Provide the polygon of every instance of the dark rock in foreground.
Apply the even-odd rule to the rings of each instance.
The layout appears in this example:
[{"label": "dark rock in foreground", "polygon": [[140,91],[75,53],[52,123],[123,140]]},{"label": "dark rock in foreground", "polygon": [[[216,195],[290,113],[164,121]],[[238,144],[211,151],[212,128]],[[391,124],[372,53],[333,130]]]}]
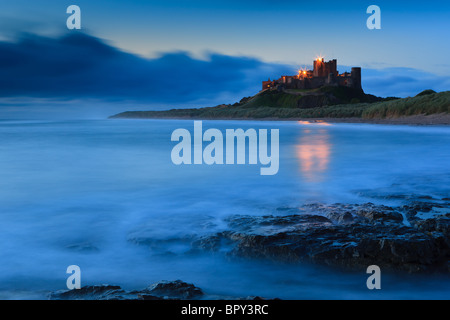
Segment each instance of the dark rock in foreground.
[{"label": "dark rock in foreground", "polygon": [[186,283],[180,280],[175,281],[161,281],[156,283],[152,285],[148,288],[144,289],[143,293],[153,296],[162,297],[167,297],[173,299],[190,299],[197,298],[205,294],[198,288],[191,284]]},{"label": "dark rock in foreground", "polygon": [[[240,215],[231,215],[224,220],[225,226],[209,234],[198,235],[193,233],[170,239],[170,243],[184,249],[172,254],[194,254],[199,252],[211,254],[225,255],[238,258],[271,260],[275,262],[292,263],[310,262],[359,272],[374,264],[385,270],[395,270],[411,272],[449,272],[450,244],[450,203],[422,195],[405,201],[403,205],[395,207],[370,203],[360,204],[341,204],[325,205],[320,203],[304,205],[297,207],[281,207],[264,216]],[[149,246],[153,254],[164,251],[167,246],[167,239],[162,240],[143,236],[128,239],[140,245]]]},{"label": "dark rock in foreground", "polygon": [[[202,236],[181,237],[179,241],[189,244],[189,250],[185,253],[206,252],[250,259],[262,259],[290,263],[311,262],[360,272],[370,265],[377,265],[384,270],[399,270],[411,272],[449,272],[450,244],[450,204],[440,201],[426,201],[422,199],[399,207],[391,207],[369,203],[363,204],[337,204],[331,205],[313,204],[296,207],[285,207],[275,210],[276,214],[263,216],[235,215],[229,216],[225,221],[227,225],[225,230]],[[57,300],[147,300],[200,299],[239,299],[252,300],[260,297],[238,298],[206,295],[200,288],[180,280],[174,281],[160,281],[142,290],[127,291],[117,286],[105,285],[84,287],[78,290],[69,290],[50,293],[49,298]],[[141,245],[158,246],[158,240],[149,238],[136,241]]]},{"label": "dark rock in foreground", "polygon": [[51,300],[188,300],[199,299],[218,300],[222,299],[233,300],[265,300],[264,298],[251,296],[245,297],[233,297],[225,296],[207,295],[199,288],[193,285],[180,280],[170,281],[163,280],[153,284],[142,290],[125,291],[120,286],[105,285],[85,286],[79,289],[67,290],[59,291],[50,293],[48,297]]},{"label": "dark rock in foreground", "polygon": [[94,286],[85,286],[79,289],[68,290],[53,292],[49,294],[49,299],[54,300],[116,300],[120,300],[124,299],[123,296],[127,293],[118,286],[106,285],[96,285]]},{"label": "dark rock in foreground", "polygon": [[254,258],[293,263],[306,261],[349,269],[360,270],[374,264],[386,269],[413,272],[434,271],[449,272],[450,242],[449,231],[450,221],[449,214],[439,215],[426,219],[418,218],[421,209],[432,211],[433,205],[416,204],[395,208],[368,203],[363,205],[349,205],[337,204],[330,206],[318,204],[308,205],[298,208],[280,208],[279,211],[296,214],[283,215],[255,216],[236,215],[228,218],[228,230],[199,239],[192,244],[196,249],[211,251],[223,251],[222,245],[229,246],[228,254],[237,257]]},{"label": "dark rock in foreground", "polygon": [[85,286],[79,289],[68,290],[49,293],[49,299],[54,300],[167,300],[190,299],[199,298],[203,296],[204,294],[201,289],[196,287],[192,284],[187,283],[180,280],[174,281],[161,281],[153,284],[147,288],[137,291],[124,291],[120,286],[105,285]]}]

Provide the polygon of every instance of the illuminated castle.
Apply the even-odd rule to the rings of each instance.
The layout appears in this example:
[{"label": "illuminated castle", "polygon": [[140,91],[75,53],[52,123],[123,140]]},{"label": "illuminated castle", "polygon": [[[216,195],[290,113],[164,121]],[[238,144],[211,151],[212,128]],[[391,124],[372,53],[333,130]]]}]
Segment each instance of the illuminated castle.
[{"label": "illuminated castle", "polygon": [[358,89],[362,89],[361,82],[361,67],[354,67],[351,69],[351,73],[345,72],[341,74],[337,71],[337,60],[335,59],[325,62],[323,58],[317,58],[313,64],[313,70],[300,70],[297,75],[291,76],[283,76],[277,80],[262,81],[262,90],[273,89],[281,90],[286,89],[312,89],[324,86],[344,86]]}]

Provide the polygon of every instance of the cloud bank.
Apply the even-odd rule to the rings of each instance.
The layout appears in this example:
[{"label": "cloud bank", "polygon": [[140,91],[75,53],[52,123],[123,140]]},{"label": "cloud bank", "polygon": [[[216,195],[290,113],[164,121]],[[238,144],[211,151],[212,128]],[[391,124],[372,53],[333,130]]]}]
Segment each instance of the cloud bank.
[{"label": "cloud bank", "polygon": [[445,91],[450,90],[450,76],[439,76],[434,74],[411,68],[395,68],[373,69],[363,69],[363,87],[366,92],[385,97],[390,96],[402,97],[413,96],[426,89],[432,89],[436,91]]},{"label": "cloud bank", "polygon": [[0,42],[0,97],[28,97],[69,99],[90,98],[113,100],[128,100],[171,103],[191,102],[197,100],[213,99],[220,96],[256,93],[263,79],[281,73],[292,72],[292,66],[265,63],[254,58],[229,56],[213,53],[208,55],[205,60],[195,59],[185,52],[164,53],[157,58],[149,59],[121,51],[99,39],[82,33],[74,33],[55,39],[34,35],[27,35],[16,43]]},{"label": "cloud bank", "polygon": [[[87,34],[74,32],[58,38],[52,38],[36,35],[25,35],[15,42],[0,41],[0,97],[5,98],[20,97],[61,100],[95,99],[102,101],[133,101],[152,104],[159,103],[176,107],[197,102],[201,105],[214,105],[221,102],[230,103],[238,100],[243,96],[252,95],[259,91],[261,81],[287,74],[294,74],[297,66],[264,62],[255,58],[242,56],[231,56],[214,53],[208,54],[205,59],[194,58],[186,52],[176,52],[164,53],[156,58],[147,58],[122,51],[102,40]],[[448,90],[450,86],[450,78],[439,76],[409,68],[367,69],[363,68],[363,87],[366,92],[381,96],[410,96],[429,88],[438,91]],[[340,71],[345,71],[341,65]]]}]

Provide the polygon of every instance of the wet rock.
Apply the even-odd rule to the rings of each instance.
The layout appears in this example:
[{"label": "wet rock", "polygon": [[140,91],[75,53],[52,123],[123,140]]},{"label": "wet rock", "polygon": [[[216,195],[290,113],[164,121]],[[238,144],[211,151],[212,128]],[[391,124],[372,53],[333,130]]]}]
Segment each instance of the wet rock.
[{"label": "wet rock", "polygon": [[201,289],[193,285],[179,280],[175,281],[161,281],[153,284],[147,288],[141,290],[125,291],[120,286],[106,285],[85,286],[79,289],[66,290],[49,293],[49,299],[52,300],[168,300],[191,299],[201,298],[204,294]]},{"label": "wet rock", "polygon": [[330,212],[327,216],[329,219],[339,224],[350,224],[354,222],[355,222],[356,217],[354,217],[351,213],[347,211],[348,212]]},{"label": "wet rock", "polygon": [[141,293],[150,295],[158,297],[167,297],[170,299],[190,299],[197,298],[204,295],[204,294],[200,288],[196,287],[192,284],[187,283],[180,280],[174,281],[162,281],[158,282],[143,290]]},{"label": "wet rock", "polygon": [[287,231],[297,230],[314,227],[332,225],[332,221],[324,216],[317,215],[303,214],[299,215],[274,216],[272,215],[262,216],[251,216],[237,215],[227,218],[228,225],[233,231],[248,232],[259,234],[264,234],[277,233]]},{"label": "wet rock", "polygon": [[[238,297],[234,296],[212,295],[207,295],[199,288],[192,284],[179,280],[173,281],[159,281],[142,290],[125,291],[120,286],[104,285],[86,286],[79,289],[60,291],[50,293],[48,297],[51,300],[153,300],[157,301],[166,300],[193,300],[197,299],[218,300],[268,300],[268,298],[257,296]],[[279,300],[277,297],[273,300]]]},{"label": "wet rock", "polygon": [[106,285],[95,285],[93,286],[85,286],[79,289],[68,290],[53,292],[49,294],[49,299],[54,300],[119,300],[123,300],[126,293],[120,286]]},{"label": "wet rock", "polygon": [[[228,256],[255,259],[266,259],[279,262],[295,263],[306,261],[358,270],[372,264],[388,269],[412,272],[440,270],[448,272],[448,263],[450,255],[450,246],[449,233],[450,217],[444,214],[437,218],[424,220],[418,217],[417,210],[427,209],[430,204],[415,202],[406,207],[391,207],[369,203],[358,205],[333,204],[335,205],[311,204],[297,208],[302,214],[291,214],[283,216],[257,216],[235,215],[227,219],[228,227],[226,231],[202,238],[201,242],[204,248],[212,248],[216,252],[220,250],[227,252]],[[406,221],[403,214],[408,217]],[[432,205],[429,210],[434,210]],[[287,213],[293,212],[286,209]]]},{"label": "wet rock", "polygon": [[449,249],[442,235],[430,235],[423,233],[418,233],[407,227],[402,226],[392,227],[379,226],[375,228],[371,226],[358,224],[351,227],[339,226],[314,228],[300,232],[286,232],[269,235],[261,235],[238,233],[230,233],[230,239],[234,240],[236,244],[229,254],[249,258],[261,258],[276,261],[293,262],[310,261],[353,269],[375,264],[392,269],[406,270],[411,272],[425,270],[443,263],[448,259]]},{"label": "wet rock", "polygon": [[432,232],[440,232],[446,235],[450,235],[450,220],[449,218],[445,216],[446,217],[441,217],[422,220],[415,221],[414,223],[414,227],[418,229],[418,230]]},{"label": "wet rock", "polygon": [[223,233],[217,233],[217,234],[202,236],[198,239],[192,242],[191,245],[193,250],[191,252],[195,252],[198,250],[206,251],[211,252],[216,252],[220,251],[221,248],[226,247],[230,244],[230,241],[225,237]]},{"label": "wet rock", "polygon": [[163,298],[151,295],[145,294],[138,294],[138,298],[141,300],[153,300],[151,301],[160,300],[166,300]]},{"label": "wet rock", "polygon": [[403,217],[400,213],[395,211],[391,208],[382,206],[382,208],[378,207],[374,208],[363,208],[356,211],[357,215],[366,219],[371,223],[386,223],[391,222],[398,223],[403,221]]},{"label": "wet rock", "polygon": [[431,203],[425,202],[412,202],[407,205],[402,206],[402,208],[409,216],[413,216],[419,212],[428,212],[432,210],[433,206],[435,206],[436,205]]},{"label": "wet rock", "polygon": [[[250,259],[266,259],[278,262],[297,263],[306,261],[349,269],[360,269],[375,264],[386,269],[401,270],[412,272],[440,270],[448,271],[448,263],[450,255],[450,217],[449,204],[415,199],[398,207],[385,206],[372,203],[356,204],[344,204],[340,203],[330,204],[313,203],[295,207],[279,207],[274,210],[274,214],[262,216],[242,215],[232,215],[224,219],[225,225],[220,231],[209,234],[182,236],[166,239],[154,239],[150,237],[133,238],[136,243],[150,247],[153,253],[169,249],[180,254],[195,254],[203,252]],[[163,290],[156,293],[148,288],[141,295],[146,298],[161,297]],[[167,297],[183,299],[190,294],[186,287],[186,292]]]}]

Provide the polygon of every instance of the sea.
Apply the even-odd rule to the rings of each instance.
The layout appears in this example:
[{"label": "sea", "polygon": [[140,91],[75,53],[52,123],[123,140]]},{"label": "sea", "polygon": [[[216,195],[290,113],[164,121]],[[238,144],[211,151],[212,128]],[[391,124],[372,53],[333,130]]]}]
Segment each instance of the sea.
[{"label": "sea", "polygon": [[430,197],[437,200],[450,197],[450,126],[425,126],[297,122],[293,121],[249,121],[211,120],[202,122],[203,129],[214,128],[224,133],[228,129],[279,129],[279,171],[273,175],[260,175],[261,164],[174,164],[170,155],[177,142],[170,140],[174,130],[181,128],[193,132],[193,120],[143,120],[107,119],[102,120],[29,120],[1,120],[0,128],[0,299],[46,299],[50,291],[67,290],[67,267],[74,264],[81,268],[81,286],[105,284],[118,285],[127,290],[142,289],[160,280],[181,280],[194,284],[210,295],[220,297],[241,297],[254,296],[287,299],[450,299],[450,278],[448,274],[417,274],[382,272],[380,290],[368,290],[366,282],[369,275],[365,270],[349,272],[305,263],[292,264],[246,259],[236,259],[221,253],[192,253],[186,240],[224,230],[227,217],[234,215],[280,215],[280,208],[294,208],[313,203],[330,204],[360,204],[369,202],[393,206],[404,205],[407,197]]}]

